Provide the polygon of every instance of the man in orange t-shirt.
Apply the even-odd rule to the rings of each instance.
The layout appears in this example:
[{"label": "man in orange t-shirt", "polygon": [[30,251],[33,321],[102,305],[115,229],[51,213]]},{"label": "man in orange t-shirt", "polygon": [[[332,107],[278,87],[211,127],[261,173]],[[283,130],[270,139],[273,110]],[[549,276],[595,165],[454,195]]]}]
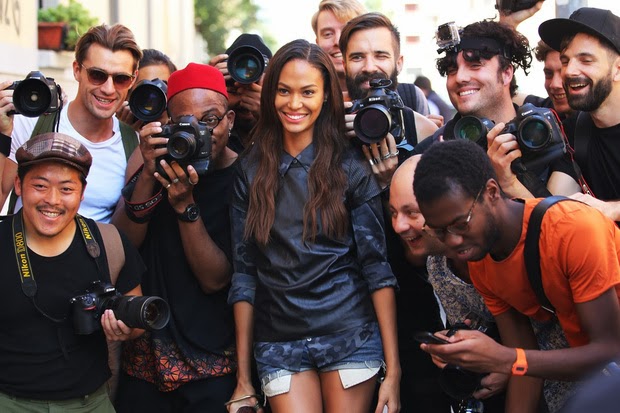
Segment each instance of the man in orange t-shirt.
[{"label": "man in orange t-shirt", "polygon": [[571,346],[566,349],[539,351],[528,317],[543,320],[553,316],[541,307],[527,277],[523,252],[525,236],[530,215],[534,206],[541,200],[533,199],[525,201],[508,199],[501,189],[487,155],[477,144],[462,139],[434,145],[423,156],[417,168],[414,191],[425,220],[425,231],[441,240],[460,258],[469,261],[470,277],[494,315],[502,338],[503,346],[478,331],[461,330],[449,338],[450,344],[421,346],[433,355],[436,363],[453,363],[470,370],[512,374],[508,389],[506,412],[536,412],[539,402],[542,378],[577,381],[620,355],[620,308],[618,297],[620,290],[620,231],[612,221],[593,208],[574,201],[561,202],[548,210],[542,222],[540,239],[541,269],[544,291],[555,308],[558,319]]}]

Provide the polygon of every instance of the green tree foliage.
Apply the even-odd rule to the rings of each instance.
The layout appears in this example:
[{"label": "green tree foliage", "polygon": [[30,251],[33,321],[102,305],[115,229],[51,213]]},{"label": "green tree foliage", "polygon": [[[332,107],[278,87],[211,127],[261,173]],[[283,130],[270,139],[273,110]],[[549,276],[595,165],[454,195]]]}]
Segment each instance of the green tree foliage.
[{"label": "green tree foliage", "polygon": [[207,42],[207,52],[211,55],[223,53],[229,46],[227,43],[229,33],[234,30],[238,30],[242,32],[252,32],[253,29],[258,29],[260,25],[257,18],[257,13],[260,7],[255,4],[254,0],[195,0],[195,7],[196,29]]}]

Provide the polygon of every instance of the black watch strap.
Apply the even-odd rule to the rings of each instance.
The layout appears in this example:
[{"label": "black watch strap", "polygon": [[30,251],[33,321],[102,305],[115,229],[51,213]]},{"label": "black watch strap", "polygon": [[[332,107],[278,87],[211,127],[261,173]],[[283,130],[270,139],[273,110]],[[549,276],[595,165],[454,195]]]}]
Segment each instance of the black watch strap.
[{"label": "black watch strap", "polygon": [[184,211],[183,213],[177,215],[177,216],[180,221],[187,222],[193,222],[197,221],[200,217],[200,209],[198,205],[194,203],[188,205]]}]

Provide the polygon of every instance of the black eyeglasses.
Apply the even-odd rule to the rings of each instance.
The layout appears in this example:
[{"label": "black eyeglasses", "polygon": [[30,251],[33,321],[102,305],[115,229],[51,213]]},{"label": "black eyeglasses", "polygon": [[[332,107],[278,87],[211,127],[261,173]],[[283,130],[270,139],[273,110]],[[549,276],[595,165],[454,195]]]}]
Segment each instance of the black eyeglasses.
[{"label": "black eyeglasses", "polygon": [[214,114],[209,114],[200,119],[200,122],[204,123],[210,130],[211,130],[215,129],[223,119],[224,117],[225,116],[219,117]]},{"label": "black eyeglasses", "polygon": [[108,79],[111,75],[115,86],[121,88],[128,88],[131,84],[136,75],[124,73],[115,73],[111,74],[99,68],[87,67],[83,64],[80,65],[86,70],[88,79],[91,84],[98,86],[104,84]]},{"label": "black eyeglasses", "polygon": [[426,222],[422,229],[424,232],[433,237],[440,239],[444,239],[448,233],[455,235],[461,236],[465,234],[469,231],[469,224],[471,220],[473,213],[474,208],[481,194],[483,193],[484,187],[480,189],[480,190],[475,198],[473,203],[468,213],[467,218],[463,221],[454,223],[445,227],[441,228],[432,228],[426,225]]}]

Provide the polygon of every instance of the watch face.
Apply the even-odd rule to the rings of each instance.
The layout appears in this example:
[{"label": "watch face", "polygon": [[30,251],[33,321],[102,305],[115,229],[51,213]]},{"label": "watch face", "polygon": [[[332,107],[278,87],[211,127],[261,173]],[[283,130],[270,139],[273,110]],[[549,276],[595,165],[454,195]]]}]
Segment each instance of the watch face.
[{"label": "watch face", "polygon": [[200,211],[197,205],[190,205],[187,210],[187,217],[192,221],[197,221],[200,216]]},{"label": "watch face", "polygon": [[196,204],[190,204],[192,205],[188,205],[183,213],[178,215],[178,217],[181,221],[192,222],[197,221],[200,217],[200,209],[198,205]]}]

